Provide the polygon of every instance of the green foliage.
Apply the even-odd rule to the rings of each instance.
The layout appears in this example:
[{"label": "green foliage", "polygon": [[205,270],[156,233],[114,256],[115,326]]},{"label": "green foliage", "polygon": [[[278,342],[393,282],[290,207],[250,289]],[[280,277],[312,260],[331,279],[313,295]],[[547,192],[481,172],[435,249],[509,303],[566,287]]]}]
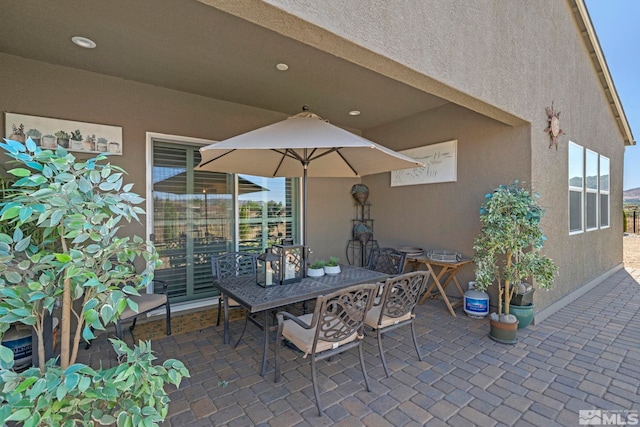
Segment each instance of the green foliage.
[{"label": "green foliage", "polygon": [[63,130],[61,130],[57,132],[56,131],[55,136],[58,138],[64,139],[68,139],[72,136],[69,133]]},{"label": "green foliage", "polygon": [[71,132],[70,139],[72,139],[78,141],[82,141],[83,137],[80,130],[78,129],[76,130]]},{"label": "green foliage", "polygon": [[628,228],[627,221],[627,214],[626,210],[623,209],[622,214],[623,212],[623,232],[626,233]]},{"label": "green foliage", "polygon": [[505,309],[508,315],[508,305],[515,289],[514,285],[531,277],[540,288],[550,289],[558,267],[540,251],[546,238],[540,226],[543,211],[538,202],[538,195],[521,186],[517,180],[511,185],[500,185],[493,193],[487,194],[480,211],[481,231],[474,241],[474,254],[476,285],[479,290],[485,290],[492,284],[497,283],[501,291],[498,307],[502,306],[501,301],[505,300]]},{"label": "green foliage", "polygon": [[167,360],[161,365],[152,365],[156,358],[152,353],[150,343],[141,341],[134,349],[129,349],[123,341],[111,340],[121,363],[109,369],[96,370],[82,364],[74,364],[63,370],[52,360],[48,361],[46,370],[43,374],[38,368],[32,368],[20,373],[7,370],[0,371],[3,404],[0,408],[0,421],[21,421],[26,426],[54,426],[93,425],[92,421],[101,425],[115,424],[121,426],[157,425],[167,416],[169,399],[163,388],[164,382],[179,386],[183,377],[188,377],[189,373],[182,363],[176,360]]},{"label": "green foliage", "polygon": [[[122,341],[112,340],[115,351],[127,359],[126,363],[111,369],[94,369],[74,363],[81,337],[86,340],[94,339],[93,330],[104,330],[107,325],[114,322],[127,306],[137,311],[137,305],[127,296],[136,295],[152,281],[154,268],[160,263],[157,252],[151,243],[137,236],[119,237],[123,222],[138,221],[144,210],[138,206],[144,199],[131,191],[132,185],[123,183],[124,170],[114,165],[101,163],[108,158],[104,154],[81,162],[64,149],[42,150],[29,138],[26,144],[6,139],[0,146],[19,166],[7,171],[16,179],[0,206],[0,307],[0,337],[4,334],[11,323],[19,322],[33,327],[41,344],[44,315],[53,312],[56,301],[62,300],[60,358],[45,361],[43,353],[37,355],[40,368],[31,368],[19,374],[12,371],[14,361],[11,349],[0,346],[0,425],[6,420],[20,421],[27,425],[66,425],[85,424],[92,420],[101,423],[123,425],[153,425],[166,416],[168,398],[162,385],[166,382],[178,385],[182,377],[190,375],[179,360],[167,360],[162,367],[154,366],[149,343],[129,349]],[[138,275],[131,265],[138,258],[144,259],[146,268]],[[72,316],[77,319],[77,331],[72,335],[68,322]],[[82,310],[76,313],[73,302],[79,300]],[[27,231],[30,226],[40,232],[39,237]]]},{"label": "green foliage", "polygon": [[331,267],[335,267],[339,265],[339,261],[340,261],[338,257],[332,256],[333,257],[329,257],[329,261],[327,262],[326,262],[325,266]]},{"label": "green foliage", "polygon": [[315,263],[310,264],[309,268],[314,269],[323,269],[326,264],[325,260],[320,260],[316,259],[314,262]]},{"label": "green foliage", "polygon": [[21,136],[23,137],[25,136],[24,129],[24,124],[21,124],[17,126],[14,124],[12,124],[12,134],[17,136]]},{"label": "green foliage", "polygon": [[27,131],[26,135],[31,137],[34,138],[39,138],[41,137],[41,133],[38,129],[32,128]]}]

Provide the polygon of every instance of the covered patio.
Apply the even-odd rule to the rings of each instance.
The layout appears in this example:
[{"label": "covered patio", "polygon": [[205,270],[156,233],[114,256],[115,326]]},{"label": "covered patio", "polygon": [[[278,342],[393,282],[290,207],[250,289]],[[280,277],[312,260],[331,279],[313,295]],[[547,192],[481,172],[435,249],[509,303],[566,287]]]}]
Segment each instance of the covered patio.
[{"label": "covered patio", "polygon": [[[458,317],[451,316],[442,301],[430,300],[417,307],[416,331],[425,359],[424,363],[418,360],[412,347],[408,327],[386,335],[387,360],[392,373],[391,378],[386,378],[373,336],[365,338],[364,351],[373,392],[366,392],[358,364],[357,351],[349,352],[319,365],[320,388],[326,409],[324,417],[318,417],[313,398],[309,363],[288,349],[283,350],[283,379],[277,385],[273,381],[273,358],[265,378],[259,376],[261,332],[251,326],[237,350],[223,344],[222,325],[154,340],[152,346],[160,361],[175,356],[185,363],[191,373],[178,390],[170,389],[171,404],[165,426],[256,425],[283,426],[390,426],[423,425],[434,426],[579,425],[579,410],[621,411],[619,415],[638,414],[640,393],[640,269],[627,268],[618,271],[575,301],[542,322],[519,331],[519,342],[514,345],[501,345],[488,338],[488,320],[473,320],[459,310]],[[92,348],[81,353],[79,361],[93,364],[116,364],[116,358],[103,333]],[[232,331],[237,335],[243,322],[232,322]],[[124,338],[131,343],[131,334]]]}]

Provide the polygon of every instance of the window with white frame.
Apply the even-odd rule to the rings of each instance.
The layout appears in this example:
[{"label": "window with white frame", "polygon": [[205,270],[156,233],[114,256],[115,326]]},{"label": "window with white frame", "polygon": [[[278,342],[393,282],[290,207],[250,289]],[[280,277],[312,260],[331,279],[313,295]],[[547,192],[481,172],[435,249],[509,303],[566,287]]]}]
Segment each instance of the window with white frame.
[{"label": "window with white frame", "polygon": [[581,233],[583,230],[584,204],[584,148],[576,143],[570,141],[568,145],[568,163],[569,211],[569,234]]},{"label": "window with white frame", "polygon": [[608,228],[610,225],[610,159],[600,155],[599,168],[600,203],[600,228]]},{"label": "window with white frame", "polygon": [[585,209],[586,229],[587,231],[596,230],[598,227],[598,183],[599,179],[598,168],[598,153],[591,150],[587,149],[585,153],[585,190],[586,204]]},{"label": "window with white frame", "polygon": [[610,159],[580,145],[570,141],[568,147],[568,158],[569,216],[569,233],[574,234],[610,227]]}]

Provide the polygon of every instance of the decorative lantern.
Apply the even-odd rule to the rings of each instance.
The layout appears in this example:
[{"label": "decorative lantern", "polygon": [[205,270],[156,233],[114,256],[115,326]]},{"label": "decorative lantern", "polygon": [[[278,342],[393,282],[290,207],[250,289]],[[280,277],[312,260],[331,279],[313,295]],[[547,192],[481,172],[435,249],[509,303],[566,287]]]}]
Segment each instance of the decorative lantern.
[{"label": "decorative lantern", "polygon": [[257,257],[256,274],[256,283],[263,287],[268,287],[281,284],[278,273],[279,273],[279,269],[280,257],[268,250]]},{"label": "decorative lantern", "polygon": [[281,284],[287,284],[301,281],[305,274],[304,257],[304,246],[300,245],[273,245],[272,249],[274,254],[279,257],[279,279]]}]

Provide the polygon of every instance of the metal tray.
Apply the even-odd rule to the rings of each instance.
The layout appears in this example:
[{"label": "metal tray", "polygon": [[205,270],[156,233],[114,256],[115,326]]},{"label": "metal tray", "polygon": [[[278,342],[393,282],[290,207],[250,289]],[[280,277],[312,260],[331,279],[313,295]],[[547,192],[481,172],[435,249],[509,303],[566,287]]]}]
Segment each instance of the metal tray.
[{"label": "metal tray", "polygon": [[411,258],[414,257],[419,257],[424,255],[424,251],[422,248],[414,247],[398,247],[397,250],[406,254],[406,256]]},{"label": "metal tray", "polygon": [[463,256],[459,253],[455,251],[445,250],[434,250],[427,253],[428,258],[435,261],[452,262],[456,262],[462,260]]}]

